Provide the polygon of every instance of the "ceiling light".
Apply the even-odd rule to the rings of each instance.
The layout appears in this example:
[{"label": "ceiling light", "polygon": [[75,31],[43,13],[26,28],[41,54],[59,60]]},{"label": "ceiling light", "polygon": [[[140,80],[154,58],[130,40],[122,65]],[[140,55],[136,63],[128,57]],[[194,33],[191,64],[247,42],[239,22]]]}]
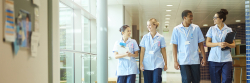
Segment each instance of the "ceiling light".
[{"label": "ceiling light", "polygon": [[236,22],[241,22],[241,20],[236,20]]},{"label": "ceiling light", "polygon": [[168,6],[174,6],[172,5],[165,5]]},{"label": "ceiling light", "polygon": [[169,23],[169,21],[164,22],[167,23]]},{"label": "ceiling light", "polygon": [[172,16],[168,14],[167,14],[166,16]]},{"label": "ceiling light", "polygon": [[170,10],[165,10],[168,11],[172,11]]},{"label": "ceiling light", "polygon": [[203,24],[203,26],[208,26],[208,24]]},{"label": "ceiling light", "polygon": [[170,18],[166,18],[166,20],[170,20]]}]

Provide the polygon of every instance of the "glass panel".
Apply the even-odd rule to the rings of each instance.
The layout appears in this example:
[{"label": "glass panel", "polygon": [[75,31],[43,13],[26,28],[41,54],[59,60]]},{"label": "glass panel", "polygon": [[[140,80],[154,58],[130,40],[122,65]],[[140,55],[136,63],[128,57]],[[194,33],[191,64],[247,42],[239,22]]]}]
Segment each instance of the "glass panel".
[{"label": "glass panel", "polygon": [[74,83],[74,54],[72,53],[60,52],[60,83]]},{"label": "glass panel", "polygon": [[82,26],[82,32],[83,38],[82,39],[83,43],[82,41],[83,45],[82,43],[83,47],[82,45],[83,50],[82,51],[90,53],[90,47],[91,49],[90,44],[90,20],[86,18],[83,16],[82,17],[82,24],[81,22]]},{"label": "glass panel", "polygon": [[[60,49],[66,49],[73,50],[73,9],[72,9],[65,5],[61,3],[59,3],[59,17],[60,39]],[[60,52],[60,79],[61,83],[74,83],[74,55],[75,54],[71,53]]]},{"label": "glass panel", "polygon": [[90,0],[72,0],[79,5],[87,11],[89,12],[90,8]]},{"label": "glass panel", "polygon": [[80,4],[85,10],[89,12],[90,8],[90,0],[81,0],[81,4]]},{"label": "glass panel", "polygon": [[91,20],[91,53],[93,54],[97,54],[97,31],[96,20]]},{"label": "glass panel", "polygon": [[96,83],[97,79],[97,56],[93,56],[92,54],[91,59],[91,74],[90,72],[91,78],[91,82],[89,83]]},{"label": "glass panel", "polygon": [[90,67],[91,69],[90,64],[91,64],[90,61],[90,55],[83,55],[82,58],[82,83],[90,83],[91,76],[90,78],[91,71],[89,70],[91,70]]},{"label": "glass panel", "polygon": [[66,49],[73,50],[73,9],[72,9],[61,3],[59,3],[59,8],[60,6],[59,11],[60,9],[59,14],[59,20],[60,36],[60,49]]}]

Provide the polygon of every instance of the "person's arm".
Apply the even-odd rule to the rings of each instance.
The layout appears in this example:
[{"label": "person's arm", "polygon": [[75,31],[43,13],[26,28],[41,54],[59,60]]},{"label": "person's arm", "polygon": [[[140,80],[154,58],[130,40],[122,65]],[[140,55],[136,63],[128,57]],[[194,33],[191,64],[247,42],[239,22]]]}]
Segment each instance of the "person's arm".
[{"label": "person's arm", "polygon": [[203,66],[207,65],[206,64],[206,59],[204,47],[203,42],[199,42],[201,43],[198,43],[198,45],[203,56],[203,58],[201,64]]},{"label": "person's arm", "polygon": [[134,54],[130,53],[128,53],[128,56],[131,57],[136,57],[134,58],[138,57],[138,51],[135,51]]},{"label": "person's arm", "polygon": [[114,55],[116,59],[122,58],[128,56],[128,53],[121,55],[122,54],[118,54],[118,52],[114,52]]},{"label": "person's arm", "polygon": [[179,64],[177,58],[177,53],[178,45],[177,44],[173,44],[173,53],[174,61],[174,65],[175,69],[179,70],[180,69]]},{"label": "person's arm", "polygon": [[236,46],[235,47],[235,42],[234,40],[232,44],[230,44],[226,42],[222,42],[222,45],[226,47],[235,48]]},{"label": "person's arm", "polygon": [[[145,48],[143,47],[141,47],[140,60],[140,68],[143,72],[144,70],[143,60],[144,58]],[[142,69],[142,67],[143,67],[143,68]]]},{"label": "person's arm", "polygon": [[165,63],[166,69],[164,66],[164,71],[168,70],[167,69],[167,59],[166,55],[167,57],[166,52],[165,46],[164,48],[161,48],[161,52]]},{"label": "person's arm", "polygon": [[213,47],[220,46],[221,48],[221,43],[214,43],[210,42],[212,41],[212,38],[208,37],[207,36],[206,45],[208,47]]},{"label": "person's arm", "polygon": [[177,59],[177,48],[178,48],[176,44],[173,44],[173,52],[174,62],[178,62]]}]

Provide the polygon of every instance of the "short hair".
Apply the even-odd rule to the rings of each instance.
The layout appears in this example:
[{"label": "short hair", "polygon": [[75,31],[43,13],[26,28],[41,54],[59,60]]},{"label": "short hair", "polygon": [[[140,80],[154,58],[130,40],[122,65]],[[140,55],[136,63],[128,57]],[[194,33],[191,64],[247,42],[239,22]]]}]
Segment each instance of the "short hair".
[{"label": "short hair", "polygon": [[192,13],[192,11],[188,10],[184,10],[182,13],[182,19],[184,19],[184,16],[187,17],[188,13]]}]

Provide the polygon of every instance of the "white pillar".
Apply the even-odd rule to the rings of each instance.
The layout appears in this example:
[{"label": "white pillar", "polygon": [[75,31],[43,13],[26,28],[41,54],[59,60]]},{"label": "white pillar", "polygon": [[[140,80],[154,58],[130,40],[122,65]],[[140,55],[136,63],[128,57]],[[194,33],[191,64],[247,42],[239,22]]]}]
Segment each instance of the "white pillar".
[{"label": "white pillar", "polygon": [[108,31],[107,27],[108,21],[107,17],[108,15],[107,4],[107,0],[97,0],[97,11],[96,15],[97,19],[96,18],[97,22],[97,82],[100,83],[108,83]]}]

